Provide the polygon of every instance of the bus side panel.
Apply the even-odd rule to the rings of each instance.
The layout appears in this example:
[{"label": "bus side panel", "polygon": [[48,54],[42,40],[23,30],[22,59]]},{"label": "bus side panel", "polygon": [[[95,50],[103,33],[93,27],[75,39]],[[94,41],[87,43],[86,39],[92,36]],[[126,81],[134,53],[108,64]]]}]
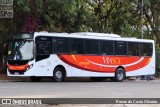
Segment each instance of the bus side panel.
[{"label": "bus side panel", "polygon": [[24,74],[26,75],[31,76],[46,76],[47,72],[47,63],[48,59],[49,58],[38,61],[34,63],[32,68],[28,71]]},{"label": "bus side panel", "polygon": [[148,64],[144,67],[130,72],[126,72],[126,76],[134,76],[147,75],[154,75],[155,73],[155,59],[153,56],[151,60],[149,63],[150,64]]},{"label": "bus side panel", "polygon": [[95,71],[90,72],[92,71],[87,71],[83,70],[82,73],[82,77],[114,77],[115,74],[114,73],[110,73],[96,72],[97,71],[93,72]]},{"label": "bus side panel", "polygon": [[152,42],[153,46],[153,53],[151,58],[149,59],[151,59],[149,63],[144,67],[140,69],[130,72],[128,72],[127,71],[126,76],[134,76],[147,75],[154,75],[155,73],[155,68],[156,70],[155,66],[156,68],[155,61],[156,63],[155,59],[155,55],[156,57],[155,52],[155,46],[154,41]]},{"label": "bus side panel", "polygon": [[65,68],[66,72],[66,76],[69,77],[72,75],[72,71],[71,66],[67,64],[60,60],[59,59],[57,56],[58,55],[53,54],[52,55],[51,54],[49,58],[48,65],[47,76],[53,76],[53,72],[55,68],[59,66],[63,66]]}]

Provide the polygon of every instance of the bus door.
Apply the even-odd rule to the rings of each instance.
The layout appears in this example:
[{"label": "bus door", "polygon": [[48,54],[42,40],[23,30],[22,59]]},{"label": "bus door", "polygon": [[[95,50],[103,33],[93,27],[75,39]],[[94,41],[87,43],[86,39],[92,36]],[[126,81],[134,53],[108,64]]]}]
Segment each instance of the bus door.
[{"label": "bus door", "polygon": [[36,59],[35,67],[36,65],[36,70],[35,72],[36,76],[47,76],[47,72],[51,71],[50,70],[49,67],[51,63],[49,59],[51,52],[51,42],[49,38],[45,37],[37,37],[36,40],[36,57],[35,61]]}]

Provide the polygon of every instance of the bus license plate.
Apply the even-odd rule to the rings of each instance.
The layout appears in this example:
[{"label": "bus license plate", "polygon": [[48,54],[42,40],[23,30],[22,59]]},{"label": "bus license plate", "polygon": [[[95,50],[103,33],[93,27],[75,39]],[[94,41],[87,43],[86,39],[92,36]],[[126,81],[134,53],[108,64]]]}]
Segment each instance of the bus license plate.
[{"label": "bus license plate", "polygon": [[19,72],[16,72],[13,74],[18,75],[19,75]]}]

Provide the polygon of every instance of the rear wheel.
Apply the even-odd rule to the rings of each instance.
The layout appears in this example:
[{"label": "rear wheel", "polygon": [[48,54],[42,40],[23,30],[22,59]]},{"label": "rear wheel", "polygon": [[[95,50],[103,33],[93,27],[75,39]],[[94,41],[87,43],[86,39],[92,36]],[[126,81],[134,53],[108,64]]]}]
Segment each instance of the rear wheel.
[{"label": "rear wheel", "polygon": [[124,69],[120,68],[119,67],[116,71],[115,76],[115,81],[118,82],[122,82],[125,78],[125,73]]},{"label": "rear wheel", "polygon": [[62,68],[59,67],[55,68],[55,69],[53,73],[53,80],[56,82],[60,82],[64,81],[65,75],[65,70]]}]

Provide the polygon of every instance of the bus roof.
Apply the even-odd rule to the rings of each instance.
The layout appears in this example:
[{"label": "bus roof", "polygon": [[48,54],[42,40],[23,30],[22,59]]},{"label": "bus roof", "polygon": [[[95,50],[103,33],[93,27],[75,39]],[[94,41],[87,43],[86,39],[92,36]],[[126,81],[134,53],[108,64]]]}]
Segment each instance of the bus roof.
[{"label": "bus roof", "polygon": [[101,33],[89,32],[83,32],[69,33],[70,34],[66,33],[60,33],[52,32],[54,33],[50,32],[52,33],[44,32],[35,32],[35,37],[38,36],[48,36],[52,37],[50,36],[55,37],[67,37],[74,38],[78,38],[85,39],[83,38],[92,39],[101,39],[106,40],[104,39],[108,40],[127,41],[142,42],[154,42],[154,40],[146,39],[138,39],[134,37],[121,37],[120,35],[114,34]]},{"label": "bus roof", "polygon": [[77,32],[75,33],[70,33],[70,35],[77,35],[86,36],[90,36],[103,37],[108,37],[114,38],[118,38],[122,37],[116,34],[112,34],[102,33],[88,32]]},{"label": "bus roof", "polygon": [[35,36],[44,36],[42,35],[47,36],[65,36],[69,34],[67,33],[63,33],[51,32],[41,31],[43,32],[35,32]]}]

